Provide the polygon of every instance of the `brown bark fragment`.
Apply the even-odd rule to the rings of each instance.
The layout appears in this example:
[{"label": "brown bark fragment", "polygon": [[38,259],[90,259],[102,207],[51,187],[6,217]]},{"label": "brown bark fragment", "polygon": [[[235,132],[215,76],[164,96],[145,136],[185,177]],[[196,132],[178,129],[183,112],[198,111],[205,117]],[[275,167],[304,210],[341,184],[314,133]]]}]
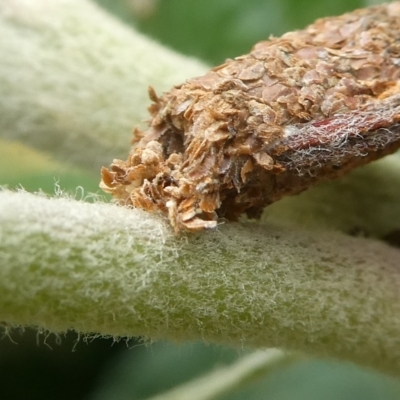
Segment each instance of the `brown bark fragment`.
[{"label": "brown bark fragment", "polygon": [[151,88],[149,93],[153,103],[149,109],[152,119],[146,132],[135,131],[136,138],[127,161],[115,160],[109,169],[103,168],[101,186],[122,204],[165,213],[169,218],[175,230],[198,230],[215,227],[219,218],[236,219],[244,212],[253,217],[258,216],[264,207],[286,195],[296,194],[321,181],[338,177],[352,169],[395,151],[400,145],[400,1],[389,4],[358,10],[339,17],[320,19],[304,30],[293,32],[256,44],[250,54],[228,61],[201,77],[193,78],[159,98]]}]

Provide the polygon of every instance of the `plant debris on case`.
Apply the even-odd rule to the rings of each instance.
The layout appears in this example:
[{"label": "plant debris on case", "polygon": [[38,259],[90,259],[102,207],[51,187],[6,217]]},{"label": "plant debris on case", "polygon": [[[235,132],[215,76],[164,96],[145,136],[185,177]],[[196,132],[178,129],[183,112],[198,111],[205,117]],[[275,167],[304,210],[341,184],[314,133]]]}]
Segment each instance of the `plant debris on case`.
[{"label": "plant debris on case", "polygon": [[183,230],[195,231],[215,227],[219,218],[235,220],[243,213],[257,218],[265,206],[285,196],[298,193],[323,180],[339,177],[352,169],[395,151],[400,145],[400,1],[389,4],[357,10],[339,17],[320,19],[304,30],[292,32],[256,44],[249,54],[229,60],[200,77],[193,78],[160,97],[150,88],[150,97],[153,102],[149,109],[152,117],[146,132],[135,130],[134,143],[127,160],[114,160],[109,169],[103,168],[101,187],[116,198],[121,204],[164,213],[168,216],[176,232]]}]

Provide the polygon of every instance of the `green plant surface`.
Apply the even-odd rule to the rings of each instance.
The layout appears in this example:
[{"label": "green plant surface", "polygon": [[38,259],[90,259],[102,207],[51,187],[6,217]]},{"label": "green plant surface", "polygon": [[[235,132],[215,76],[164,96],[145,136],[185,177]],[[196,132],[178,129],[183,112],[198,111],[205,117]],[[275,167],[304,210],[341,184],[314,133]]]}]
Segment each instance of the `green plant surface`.
[{"label": "green plant surface", "polygon": [[218,230],[177,238],[159,217],[148,215],[144,212],[100,203],[89,204],[64,198],[51,199],[22,192],[2,191],[0,195],[0,219],[1,223],[0,250],[2,265],[0,272],[0,318],[13,325],[37,325],[55,332],[71,329],[84,333],[96,332],[116,336],[145,336],[156,339],[189,340],[204,340],[236,346],[263,347],[281,347],[317,355],[328,355],[400,375],[398,338],[400,330],[398,250],[379,242],[333,232],[247,223],[222,225]]},{"label": "green plant surface", "polygon": [[[262,1],[179,2],[175,0],[159,0],[151,12],[138,8],[140,1],[99,1],[102,5],[130,24],[129,28],[87,0],[53,1],[2,0],[0,8],[0,90],[0,185],[13,189],[19,185],[30,191],[42,190],[56,197],[0,190],[0,321],[6,322],[4,332],[14,338],[13,326],[31,326],[60,333],[73,329],[81,335],[143,336],[149,340],[170,339],[174,341],[200,340],[231,345],[234,349],[276,346],[314,356],[345,360],[399,377],[400,372],[399,333],[399,250],[377,240],[399,229],[400,211],[399,155],[392,156],[295,197],[285,199],[266,209],[261,223],[247,222],[220,225],[216,231],[176,238],[161,218],[103,203],[89,204],[80,200],[87,192],[98,192],[99,169],[116,157],[126,158],[133,128],[148,117],[147,85],[152,84],[159,92],[207,69],[207,64],[170,51],[138,33],[137,29],[186,54],[198,56],[212,64],[248,51],[254,41],[302,27],[316,17],[337,14],[364,5],[360,2]],[[251,385],[244,384],[228,393],[226,399],[253,398],[299,399],[328,398],[398,399],[398,385],[391,380],[347,364],[306,361],[267,372]],[[157,394],[146,390],[154,379],[160,380],[160,390],[189,390],[219,373],[217,367],[235,369],[244,360],[237,350],[206,350],[198,344],[180,366],[179,355],[186,354],[185,346],[173,346],[163,350],[156,346],[141,350],[137,375],[122,384],[128,396],[140,398]],[[131,366],[128,356],[126,363],[112,364],[107,371],[108,382],[95,395],[117,399],[119,379]],[[282,354],[283,359],[292,360],[292,352]],[[7,388],[6,374],[1,387]],[[60,188],[70,196],[60,196]]]},{"label": "green plant surface", "polygon": [[134,351],[121,353],[115,362],[116,366],[110,371],[106,371],[99,379],[100,383],[98,388],[91,398],[94,400],[123,399],[129,396],[139,398],[147,398],[171,389],[215,369],[228,366],[234,364],[244,352],[221,346],[199,343],[188,343],[176,344],[165,342],[160,342],[150,345],[137,346]]},{"label": "green plant surface", "polygon": [[332,2],[322,2],[318,0],[288,0],[284,1],[274,0],[249,0],[244,2],[240,0],[221,0],[217,1],[209,0],[198,1],[164,0],[133,1],[127,0],[116,1],[108,0],[97,0],[97,2],[117,15],[125,21],[139,28],[139,30],[182,53],[195,56],[214,64],[222,63],[226,58],[230,58],[247,53],[256,42],[267,39],[271,35],[280,35],[290,30],[302,28],[317,18],[333,15],[338,15],[364,6],[365,2],[361,0],[343,0]]},{"label": "green plant surface", "polygon": [[49,194],[53,194],[59,190],[77,197],[87,196],[91,193],[106,198],[110,198],[98,188],[99,174],[93,174],[83,169],[55,161],[49,154],[41,152],[23,145],[21,142],[17,142],[0,139],[0,186],[7,187],[10,189],[21,188],[31,192],[36,192],[41,191]]},{"label": "green plant surface", "polygon": [[61,6],[54,2],[46,4],[26,2],[22,0],[3,0],[0,6],[0,52],[5,55],[1,64],[0,83],[2,94],[0,98],[0,132],[2,138],[14,141],[18,140],[39,150],[49,152],[57,161],[81,167],[98,175],[101,166],[110,164],[113,157],[125,157],[128,150],[134,126],[148,118],[147,108],[150,103],[147,90],[150,84],[160,93],[190,76],[202,74],[207,68],[204,63],[170,51],[118,22],[90,1],[62,3],[63,14],[58,13]]},{"label": "green plant surface", "polygon": [[[178,388],[181,392],[189,385],[195,386],[199,379],[211,379],[220,372],[235,366],[236,362],[250,353],[209,344],[195,343],[176,344],[160,342],[148,347],[142,346],[130,352],[125,352],[118,357],[111,371],[107,369],[99,379],[100,384],[89,400],[122,400],[130,397],[140,399],[156,396],[161,399],[167,399],[168,395],[177,400]],[[238,400],[242,399],[255,400],[262,399],[287,400],[317,400],[322,399],[333,400],[337,399],[346,400],[394,400],[400,397],[400,387],[397,381],[348,364],[305,359],[297,356],[278,361],[279,365],[274,365],[274,370],[255,376],[256,368],[252,366],[244,366],[242,374],[248,376],[248,382],[239,390],[235,390],[234,384],[225,386],[226,394],[213,397],[199,387],[189,398],[194,400],[216,398],[227,400]],[[258,367],[267,367],[265,363]],[[164,392],[168,393],[163,397]]]}]

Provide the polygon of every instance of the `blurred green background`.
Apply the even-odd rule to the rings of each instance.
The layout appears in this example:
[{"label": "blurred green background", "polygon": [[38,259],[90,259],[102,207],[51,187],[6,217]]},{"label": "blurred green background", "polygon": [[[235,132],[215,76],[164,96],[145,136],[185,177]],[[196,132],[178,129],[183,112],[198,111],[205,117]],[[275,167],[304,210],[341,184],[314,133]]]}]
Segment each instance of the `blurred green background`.
[{"label": "blurred green background", "polygon": [[[10,339],[6,334],[0,342],[0,397],[7,399],[110,399],[142,399],[165,390],[218,366],[229,364],[239,357],[243,352],[221,347],[201,344],[176,345],[164,343],[142,345],[138,340],[114,342],[110,339],[80,338],[73,331],[60,338],[28,329],[24,331],[13,331]],[[357,0],[337,0],[333,2],[309,0],[124,0],[96,0],[100,5],[128,24],[135,26],[147,35],[180,52],[200,58],[211,64],[218,64],[229,58],[248,52],[255,42],[286,31],[300,28],[320,17],[339,14],[374,3]],[[224,399],[248,399],[301,400],[328,399],[392,400],[400,398],[400,384],[396,381],[350,365],[311,359],[286,368],[281,368],[240,392],[228,395]],[[54,194],[55,185],[79,197],[85,192],[101,193],[98,188],[99,177],[57,161],[50,156],[31,149],[20,143],[0,141],[0,184],[13,188],[21,186],[31,191],[41,190]]]}]

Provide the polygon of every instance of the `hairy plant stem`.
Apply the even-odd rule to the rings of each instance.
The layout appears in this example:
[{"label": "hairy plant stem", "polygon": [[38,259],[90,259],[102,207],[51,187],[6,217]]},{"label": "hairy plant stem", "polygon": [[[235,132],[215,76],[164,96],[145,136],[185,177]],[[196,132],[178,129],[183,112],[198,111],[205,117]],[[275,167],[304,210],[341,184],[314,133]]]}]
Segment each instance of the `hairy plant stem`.
[{"label": "hairy plant stem", "polygon": [[153,339],[200,340],[250,347],[279,347],[320,355],[332,356],[400,375],[400,293],[399,251],[380,242],[323,231],[311,231],[250,223],[221,225],[216,231],[176,238],[162,220],[142,212],[105,204],[89,204],[64,198],[50,199],[26,193],[3,191],[0,195],[0,319],[12,325],[36,326],[56,332],[72,329],[84,333],[96,332],[116,336],[145,336]]},{"label": "hairy plant stem", "polygon": [[147,109],[150,102],[146,93],[150,83],[160,93],[191,76],[201,74],[208,68],[199,61],[174,53],[119,22],[88,0],[35,0],[1,0],[0,5],[0,50],[3,60],[0,64],[0,85],[2,92],[0,99],[0,136],[20,140],[39,149],[49,151],[61,159],[87,168],[97,173],[102,165],[108,165],[114,156],[125,157],[133,127],[148,118]]}]

